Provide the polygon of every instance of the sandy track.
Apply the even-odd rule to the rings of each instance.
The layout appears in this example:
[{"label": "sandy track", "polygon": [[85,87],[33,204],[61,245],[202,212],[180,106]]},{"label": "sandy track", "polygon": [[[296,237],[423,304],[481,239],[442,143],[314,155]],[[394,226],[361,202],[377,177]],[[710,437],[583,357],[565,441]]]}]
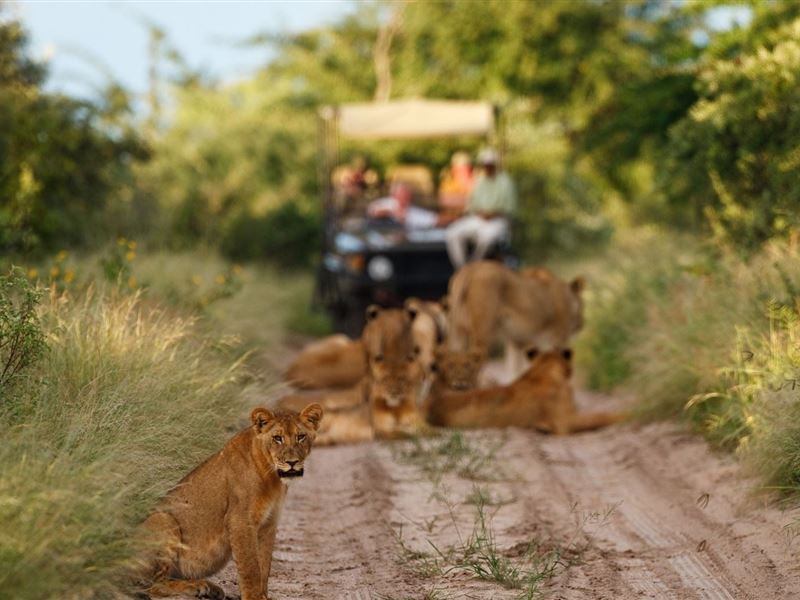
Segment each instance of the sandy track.
[{"label": "sandy track", "polygon": [[[379,444],[315,449],[308,462],[305,480],[292,484],[280,524],[270,597],[277,600],[352,600],[448,598],[508,599],[519,597],[520,591],[506,589],[494,582],[480,580],[442,560],[443,569],[428,578],[419,573],[424,564],[403,554],[396,534],[401,531],[406,548],[435,556],[434,545],[441,550],[462,545],[474,528],[476,508],[465,500],[479,487],[500,505],[486,506],[498,551],[516,563],[533,540],[545,550],[562,548],[565,563],[543,587],[546,597],[579,600],[644,598],[709,599],[775,599],[800,597],[800,581],[792,539],[785,527],[799,516],[759,501],[747,491],[752,487],[732,458],[711,454],[704,442],[671,424],[623,425],[603,431],[559,438],[521,430],[470,433],[466,438],[474,449],[503,446],[487,469],[490,481],[478,481],[449,470],[436,482],[399,456],[410,444]],[[235,568],[231,563],[217,579],[233,598],[237,595]],[[605,400],[583,394],[581,403],[597,405]]]}]

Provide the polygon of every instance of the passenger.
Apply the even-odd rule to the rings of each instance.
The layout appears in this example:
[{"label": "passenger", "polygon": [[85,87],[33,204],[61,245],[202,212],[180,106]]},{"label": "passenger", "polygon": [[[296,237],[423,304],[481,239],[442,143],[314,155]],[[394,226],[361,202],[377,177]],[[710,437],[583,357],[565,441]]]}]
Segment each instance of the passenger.
[{"label": "passenger", "polygon": [[483,149],[478,156],[478,163],[484,170],[477,180],[470,196],[467,208],[467,215],[455,221],[447,228],[446,235],[448,254],[453,265],[457,270],[467,262],[466,243],[471,240],[476,245],[470,260],[479,260],[484,258],[491,246],[509,234],[509,219],[516,210],[517,201],[515,187],[509,175],[498,168],[498,154],[492,149]]},{"label": "passenger", "polygon": [[414,206],[412,202],[413,194],[411,188],[403,183],[394,183],[388,197],[378,199],[370,203],[367,209],[368,216],[373,219],[388,218],[411,229],[416,229],[434,227],[438,222],[438,215],[434,212]]},{"label": "passenger", "polygon": [[473,174],[471,160],[466,152],[461,151],[453,153],[450,168],[445,171],[440,182],[439,197],[440,215],[442,222],[448,223],[459,217],[464,213],[473,185]]}]

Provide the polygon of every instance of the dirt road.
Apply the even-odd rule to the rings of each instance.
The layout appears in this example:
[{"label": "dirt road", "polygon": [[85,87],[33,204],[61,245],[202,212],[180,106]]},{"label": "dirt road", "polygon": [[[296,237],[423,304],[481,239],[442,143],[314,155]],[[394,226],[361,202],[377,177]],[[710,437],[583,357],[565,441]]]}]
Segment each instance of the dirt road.
[{"label": "dirt road", "polygon": [[[773,599],[800,597],[800,579],[789,525],[799,516],[760,501],[749,492],[752,486],[731,457],[713,455],[702,440],[668,424],[618,426],[604,431],[559,438],[522,430],[446,434],[418,445],[404,442],[316,449],[308,461],[306,478],[291,487],[280,525],[270,595],[274,599],[320,600],[433,599],[456,598],[499,599],[548,597],[581,600],[644,598]],[[237,596],[235,568],[230,564],[218,579],[233,598]],[[582,394],[581,403],[596,405],[605,399]]]}]

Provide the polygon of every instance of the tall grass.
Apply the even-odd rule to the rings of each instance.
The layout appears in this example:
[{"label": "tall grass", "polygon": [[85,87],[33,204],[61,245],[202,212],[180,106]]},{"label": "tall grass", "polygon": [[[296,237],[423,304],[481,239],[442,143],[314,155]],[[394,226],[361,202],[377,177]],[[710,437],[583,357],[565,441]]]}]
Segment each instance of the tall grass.
[{"label": "tall grass", "polygon": [[648,417],[682,416],[717,444],[737,451],[763,478],[767,485],[800,492],[800,324],[797,317],[800,304],[800,252],[795,244],[772,243],[757,255],[746,260],[729,251],[651,237],[622,252],[625,258],[611,263],[610,272],[590,299],[586,335],[579,341],[582,366],[587,370],[589,384],[602,389],[622,384],[636,394],[641,413]]},{"label": "tall grass", "polygon": [[92,288],[77,297],[53,293],[40,311],[49,349],[43,358],[28,370],[0,411],[0,599],[121,597],[124,570],[135,550],[131,541],[134,528],[152,506],[186,471],[220,446],[243,407],[238,399],[238,363],[230,348],[198,333],[194,319],[144,303],[138,294],[102,293]]}]

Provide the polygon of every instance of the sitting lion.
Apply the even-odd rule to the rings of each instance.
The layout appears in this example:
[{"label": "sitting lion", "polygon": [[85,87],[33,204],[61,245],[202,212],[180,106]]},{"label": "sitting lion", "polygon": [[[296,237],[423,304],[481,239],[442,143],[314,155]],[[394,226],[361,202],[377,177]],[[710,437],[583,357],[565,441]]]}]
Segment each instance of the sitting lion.
[{"label": "sitting lion", "polygon": [[382,309],[372,304],[367,310],[367,322],[361,338],[366,358],[366,372],[361,382],[343,392],[336,390],[322,392],[291,394],[279,399],[278,405],[285,408],[294,408],[312,399],[331,409],[318,438],[318,443],[351,443],[376,438],[394,438],[414,433],[423,422],[419,409],[420,395],[424,390],[425,370],[419,358],[421,352],[414,339],[412,326],[417,316],[411,310],[395,309]]},{"label": "sitting lion", "polygon": [[[360,383],[366,372],[366,359],[363,339],[353,340],[342,334],[335,334],[311,343],[304,347],[287,369],[285,379],[298,389],[352,388]],[[414,340],[417,358],[428,372],[433,362],[435,349],[444,337],[446,319],[441,307],[437,303],[411,298],[406,301],[404,306],[413,323],[411,332]]]},{"label": "sitting lion", "polygon": [[498,427],[516,426],[536,429],[547,433],[564,434],[599,428],[623,420],[623,414],[602,412],[588,413],[579,413],[575,404],[570,379],[572,370],[570,350],[539,353],[535,350],[529,350],[527,354],[532,361],[527,371],[509,385],[462,392],[444,391],[432,397],[427,409],[427,419],[432,425],[465,428]]},{"label": "sitting lion", "polygon": [[182,594],[193,594],[200,597],[222,600],[225,596],[221,588],[204,579],[220,570],[233,555],[236,561],[242,600],[265,600],[268,596],[268,582],[278,519],[289,479],[303,476],[305,463],[324,413],[318,404],[310,404],[300,412],[272,412],[264,408],[255,408],[251,414],[252,425],[237,434],[218,452],[192,471],[170,492],[143,524],[143,533],[150,552],[142,572],[149,595],[158,597]]},{"label": "sitting lion", "polygon": [[518,273],[495,261],[478,261],[462,267],[450,281],[448,298],[449,308],[450,339],[455,348],[480,351],[486,359],[493,342],[504,342],[506,346],[507,371],[515,377],[524,369],[524,349],[533,346],[544,350],[566,346],[570,338],[583,327],[583,303],[581,297],[585,282],[580,277],[568,283],[563,281],[544,268],[528,268]]}]

